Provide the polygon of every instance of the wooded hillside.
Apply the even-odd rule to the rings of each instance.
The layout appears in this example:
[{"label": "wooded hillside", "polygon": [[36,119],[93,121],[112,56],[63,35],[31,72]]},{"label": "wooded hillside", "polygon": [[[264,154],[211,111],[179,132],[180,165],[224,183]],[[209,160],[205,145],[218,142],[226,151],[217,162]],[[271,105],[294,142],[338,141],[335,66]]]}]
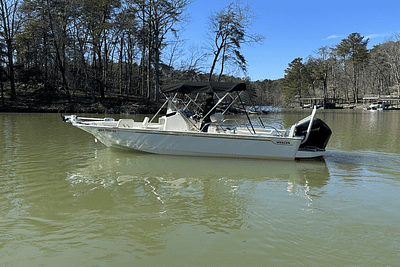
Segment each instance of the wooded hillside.
[{"label": "wooded hillside", "polygon": [[[1,109],[13,111],[50,111],[69,110],[97,112],[123,110],[127,112],[145,112],[143,108],[131,106],[139,102],[143,106],[156,107],[159,99],[159,86],[182,81],[246,81],[254,104],[279,106],[293,105],[298,97],[338,98],[356,102],[366,94],[399,94],[400,42],[398,38],[376,46],[371,50],[367,49],[368,40],[356,33],[351,34],[334,47],[321,47],[315,55],[306,59],[296,58],[289,64],[284,78],[276,81],[267,80],[251,82],[249,78],[238,78],[246,74],[247,60],[240,50],[244,44],[259,43],[265,38],[250,31],[255,12],[238,0],[210,15],[208,46],[200,47],[187,46],[186,42],[180,39],[180,32],[188,21],[187,7],[193,0],[10,0],[0,0],[0,65]],[[226,75],[228,67],[237,69],[237,75]]]},{"label": "wooded hillside", "polygon": [[370,39],[366,39],[358,33],[351,33],[348,37],[344,39],[338,44],[332,47],[321,47],[315,54],[310,56],[305,61],[301,58],[297,58],[293,60],[285,71],[285,78],[281,80],[286,104],[293,103],[298,97],[311,97],[340,99],[357,104],[365,95],[388,95],[399,96],[400,84],[400,36],[396,35],[390,40],[386,42],[375,46],[371,49],[366,49]]},{"label": "wooded hillside", "polygon": [[223,70],[230,66],[235,66],[242,73],[246,68],[246,59],[241,53],[241,45],[248,43],[259,43],[264,37],[250,32],[251,23],[254,17],[250,7],[237,1],[210,15],[210,46],[203,49],[191,47],[187,48],[179,35],[188,19],[185,9],[193,0],[47,0],[24,1],[16,0],[0,0],[0,44],[2,99],[4,108],[4,98],[10,99],[15,106],[21,97],[36,97],[53,103],[60,97],[70,102],[79,102],[82,97],[89,98],[94,103],[116,96],[124,101],[133,97],[159,102],[159,85],[190,80],[238,80],[233,77],[226,77]]}]

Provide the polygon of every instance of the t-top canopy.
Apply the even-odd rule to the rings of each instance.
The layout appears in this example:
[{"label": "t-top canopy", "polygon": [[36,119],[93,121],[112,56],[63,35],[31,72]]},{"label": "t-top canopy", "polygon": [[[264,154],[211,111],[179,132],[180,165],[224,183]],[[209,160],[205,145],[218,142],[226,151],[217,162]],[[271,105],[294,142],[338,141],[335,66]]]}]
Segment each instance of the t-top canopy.
[{"label": "t-top canopy", "polygon": [[246,91],[246,83],[236,83],[214,82],[186,82],[184,83],[180,83],[161,87],[161,91],[164,93],[175,93],[177,92],[186,94],[191,93],[223,93],[237,91]]}]

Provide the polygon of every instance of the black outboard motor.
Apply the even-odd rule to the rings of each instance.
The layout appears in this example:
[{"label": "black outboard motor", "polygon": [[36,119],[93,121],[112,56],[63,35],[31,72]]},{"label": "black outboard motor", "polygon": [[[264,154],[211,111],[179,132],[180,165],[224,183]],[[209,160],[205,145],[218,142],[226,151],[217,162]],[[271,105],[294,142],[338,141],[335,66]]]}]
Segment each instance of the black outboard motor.
[{"label": "black outboard motor", "polygon": [[[332,133],[332,132],[328,125],[320,119],[316,118],[314,118],[312,128],[311,128],[309,136],[305,143],[301,144],[299,148],[314,147],[321,149],[325,149],[326,146],[329,140]],[[310,121],[308,120],[296,126],[295,131],[295,136],[306,136],[308,127]]]}]

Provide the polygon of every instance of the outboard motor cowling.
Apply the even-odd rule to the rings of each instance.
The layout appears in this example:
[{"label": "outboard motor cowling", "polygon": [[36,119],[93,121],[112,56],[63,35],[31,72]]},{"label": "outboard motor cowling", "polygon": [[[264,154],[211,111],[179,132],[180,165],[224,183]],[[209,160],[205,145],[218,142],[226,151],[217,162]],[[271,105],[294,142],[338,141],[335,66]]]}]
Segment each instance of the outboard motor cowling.
[{"label": "outboard motor cowling", "polygon": [[[300,145],[300,148],[311,147],[315,147],[321,149],[325,149],[326,145],[327,145],[329,140],[332,133],[331,129],[329,127],[325,122],[320,119],[316,118],[314,118],[312,127],[309,134],[308,139],[304,143]],[[300,124],[295,127],[295,133],[294,131],[295,136],[304,136],[304,138],[307,134],[307,130],[309,125],[309,120],[306,121]]]}]

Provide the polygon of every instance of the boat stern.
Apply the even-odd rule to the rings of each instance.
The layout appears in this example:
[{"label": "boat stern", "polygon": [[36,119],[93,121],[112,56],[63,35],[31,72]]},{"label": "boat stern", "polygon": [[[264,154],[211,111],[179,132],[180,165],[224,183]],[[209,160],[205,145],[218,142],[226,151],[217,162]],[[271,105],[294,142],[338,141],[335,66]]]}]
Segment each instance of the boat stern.
[{"label": "boat stern", "polygon": [[325,154],[326,150],[315,147],[309,147],[305,148],[299,148],[296,154],[295,159],[306,159],[319,158],[323,158]]}]

